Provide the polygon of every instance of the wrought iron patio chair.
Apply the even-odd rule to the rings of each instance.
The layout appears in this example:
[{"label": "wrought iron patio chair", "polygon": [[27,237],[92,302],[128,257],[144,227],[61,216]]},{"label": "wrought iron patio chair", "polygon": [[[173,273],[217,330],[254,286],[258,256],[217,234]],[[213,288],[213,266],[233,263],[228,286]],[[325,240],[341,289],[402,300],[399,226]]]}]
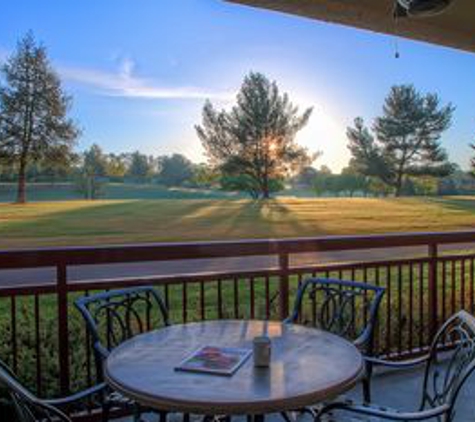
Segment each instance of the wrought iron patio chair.
[{"label": "wrought iron patio chair", "polygon": [[[4,362],[0,361],[0,389],[5,390],[12,404],[13,409],[16,416],[16,421],[21,422],[71,422],[71,420],[63,410],[72,406],[77,403],[91,398],[95,395],[101,395],[105,387],[103,383],[64,398],[50,399],[40,399],[23,386]],[[3,421],[4,416],[0,419]]]},{"label": "wrought iron patio chair", "polygon": [[390,362],[372,358],[374,364],[382,365],[393,368],[407,369],[421,364],[425,364],[424,378],[420,406],[415,412],[403,412],[392,409],[379,407],[369,404],[357,404],[349,402],[336,402],[325,406],[317,412],[315,421],[332,420],[343,421],[348,414],[359,415],[366,417],[372,417],[371,421],[378,420],[397,420],[402,421],[425,420],[437,420],[441,422],[452,422],[455,416],[455,407],[458,396],[465,382],[473,372],[475,368],[475,318],[465,311],[460,311],[445,322],[436,335],[432,343],[428,354],[419,358],[403,362]]},{"label": "wrought iron patio chair", "polygon": [[[135,335],[148,331],[153,328],[169,325],[168,311],[159,293],[151,286],[140,287],[117,290],[82,297],[76,300],[75,305],[83,316],[92,339],[92,344],[96,365],[96,371],[98,382],[103,382],[103,364],[112,349]],[[110,390],[104,397],[103,406],[103,421],[108,421],[111,409],[116,407],[133,411],[134,421],[140,421],[140,416],[144,410],[135,402],[114,391]],[[159,411],[161,421],[166,421],[167,411]]]},{"label": "wrought iron patio chair", "polygon": [[[367,357],[373,356],[374,342],[374,334],[378,311],[385,289],[381,287],[359,282],[324,278],[309,278],[303,282],[298,291],[292,313],[286,320],[286,322],[313,326],[333,333],[348,339]],[[372,370],[372,364],[369,360],[366,365],[366,374],[363,380],[363,395],[365,402],[371,400],[369,382]]]}]

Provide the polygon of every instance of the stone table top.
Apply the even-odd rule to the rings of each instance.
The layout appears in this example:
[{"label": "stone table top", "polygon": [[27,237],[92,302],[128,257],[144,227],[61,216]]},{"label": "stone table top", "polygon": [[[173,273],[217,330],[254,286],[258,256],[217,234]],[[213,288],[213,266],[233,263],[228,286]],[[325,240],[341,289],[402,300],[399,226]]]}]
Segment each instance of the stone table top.
[{"label": "stone table top", "polygon": [[[363,359],[359,351],[349,342],[342,338],[327,332],[304,326],[265,321],[254,321],[222,320],[171,326],[134,337],[113,350],[105,363],[105,380],[112,388],[144,405],[165,410],[213,415],[222,414],[261,414],[296,409],[333,398],[352,388],[359,379],[363,370]],[[254,368],[252,356],[231,376],[226,376],[178,371],[174,370],[186,357],[202,346],[237,347],[251,349],[254,336],[269,335],[272,343],[271,364],[269,368]]]}]

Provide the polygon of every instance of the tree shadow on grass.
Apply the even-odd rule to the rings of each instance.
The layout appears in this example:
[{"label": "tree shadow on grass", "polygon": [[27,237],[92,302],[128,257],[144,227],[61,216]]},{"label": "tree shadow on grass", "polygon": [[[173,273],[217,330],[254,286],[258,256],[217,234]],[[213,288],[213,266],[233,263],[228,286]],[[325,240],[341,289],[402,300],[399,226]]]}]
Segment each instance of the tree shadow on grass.
[{"label": "tree shadow on grass", "polygon": [[[98,202],[84,207],[53,212],[33,220],[8,222],[0,230],[0,238],[9,239],[19,239],[24,238],[29,241],[52,244],[56,240],[62,244],[75,244],[75,238],[81,243],[97,244],[97,240],[103,237],[117,237],[120,243],[124,243],[123,237],[128,235],[132,238],[125,242],[134,242],[133,237],[158,231],[156,242],[161,240],[162,234],[157,229],[156,224],[161,221],[161,211],[166,210],[166,216],[172,225],[179,225],[181,216],[194,212],[201,208],[209,206],[210,200],[175,201],[181,205],[175,219],[173,213],[173,207],[170,207],[171,201],[163,200],[135,200],[131,201]],[[170,237],[170,232],[163,227],[163,237]]]},{"label": "tree shadow on grass", "polygon": [[40,245],[87,245],[170,241],[229,240],[248,238],[268,238],[303,237],[318,234],[325,234],[321,228],[300,219],[299,213],[284,201],[271,199],[266,201],[225,200],[141,200],[104,202],[100,201],[83,206],[84,202],[79,203],[77,208],[51,211],[51,213],[26,220],[6,221],[0,229],[0,244],[4,247],[30,247]]},{"label": "tree shadow on grass", "polygon": [[456,211],[465,211],[470,213],[475,214],[475,197],[443,197],[441,198],[431,198],[426,200],[430,203],[437,204],[443,208]]},{"label": "tree shadow on grass", "polygon": [[[261,224],[265,226],[266,237],[273,237],[277,238],[288,237],[302,237],[309,236],[313,233],[325,234],[322,228],[316,225],[309,226],[300,219],[299,214],[284,201],[277,199],[270,199],[263,201],[256,201],[250,202],[247,206],[243,208],[243,212],[253,213],[255,219],[259,222],[256,224]],[[309,233],[310,229],[312,233]]]}]

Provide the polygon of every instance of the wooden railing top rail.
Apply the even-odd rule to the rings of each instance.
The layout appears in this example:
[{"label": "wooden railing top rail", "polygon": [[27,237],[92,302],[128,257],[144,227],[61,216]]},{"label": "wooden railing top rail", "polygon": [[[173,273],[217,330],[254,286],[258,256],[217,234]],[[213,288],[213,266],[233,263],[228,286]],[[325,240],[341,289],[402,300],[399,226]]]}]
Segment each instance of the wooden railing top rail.
[{"label": "wooden railing top rail", "polygon": [[[200,281],[201,282],[221,280],[231,280],[236,277],[241,278],[245,278],[269,276],[280,276],[281,270],[277,267],[250,270],[222,271],[215,270],[196,273],[177,274],[169,275],[151,275],[138,277],[102,278],[82,280],[68,283],[68,290],[72,292],[89,290],[136,286],[148,284],[168,284],[192,282]],[[412,258],[408,259],[377,261],[365,261],[354,263],[333,263],[291,267],[289,270],[292,274],[332,271],[342,271],[354,269],[356,267],[361,269],[383,267],[391,265],[404,265],[427,262],[429,258]],[[0,286],[0,298],[5,296],[57,293],[57,284],[55,280],[51,282],[39,284],[35,283],[16,286]],[[458,256],[448,257],[454,259],[459,258]],[[473,253],[470,257],[475,257]]]},{"label": "wooden railing top rail", "polygon": [[0,269],[44,267],[62,265],[86,265],[148,261],[167,261],[172,260],[237,257],[299,253],[319,251],[333,251],[371,249],[409,246],[436,245],[475,242],[475,230],[468,231],[440,232],[400,233],[350,236],[331,236],[273,239],[254,239],[227,241],[217,241],[174,243],[158,243],[102,246],[63,247],[7,250],[0,251]]}]

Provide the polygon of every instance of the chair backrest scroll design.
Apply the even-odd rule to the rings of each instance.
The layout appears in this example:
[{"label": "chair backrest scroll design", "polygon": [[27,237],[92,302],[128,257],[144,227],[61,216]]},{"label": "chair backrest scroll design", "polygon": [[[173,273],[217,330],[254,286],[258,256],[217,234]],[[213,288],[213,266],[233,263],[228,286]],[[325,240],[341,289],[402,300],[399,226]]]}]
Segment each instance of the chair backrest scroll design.
[{"label": "chair backrest scroll design", "polygon": [[385,289],[381,287],[353,281],[321,278],[310,278],[305,281],[299,289],[292,314],[286,321],[311,325],[344,337],[350,340],[367,354],[372,354],[373,348],[373,334],[376,322],[377,314]]},{"label": "chair backrest scroll design", "polygon": [[449,420],[451,420],[459,393],[465,382],[475,369],[475,318],[467,312],[462,310],[447,320],[439,330],[432,342],[425,371],[421,409],[430,408],[442,405],[450,405]]},{"label": "chair backrest scroll design", "polygon": [[159,293],[150,285],[141,287],[110,291],[80,298],[75,302],[76,306],[85,319],[92,341],[95,356],[98,381],[102,381],[102,363],[112,349],[127,340],[136,335],[157,327],[160,322],[165,326],[169,325],[168,311]]},{"label": "chair backrest scroll design", "polygon": [[0,361],[0,388],[4,388],[8,394],[11,400],[19,422],[71,422],[67,415],[58,409],[43,402],[35,396],[21,384],[10,370],[7,365]]}]

